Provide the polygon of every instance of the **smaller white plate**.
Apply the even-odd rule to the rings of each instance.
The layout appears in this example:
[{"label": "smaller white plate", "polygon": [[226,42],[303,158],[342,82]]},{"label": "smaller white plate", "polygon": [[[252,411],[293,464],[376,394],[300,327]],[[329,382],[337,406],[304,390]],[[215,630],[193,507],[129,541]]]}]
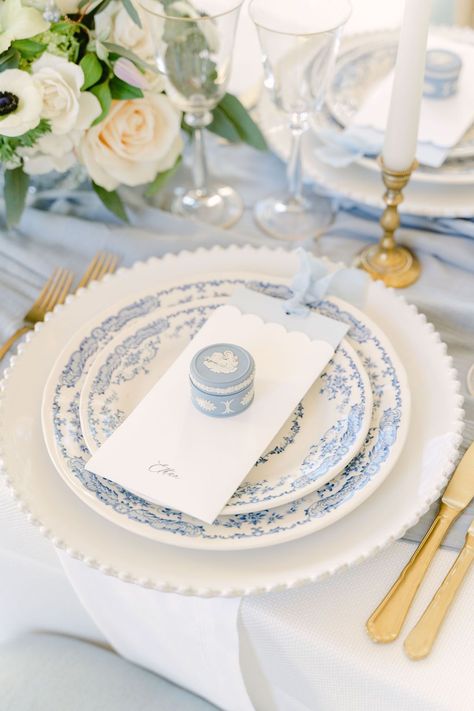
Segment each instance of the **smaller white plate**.
[{"label": "smaller white plate", "polygon": [[[322,375],[297,407],[222,511],[224,515],[254,512],[288,503],[324,485],[340,472],[359,451],[366,437],[372,416],[372,394],[368,377],[353,347],[344,339]],[[226,301],[221,299],[210,299],[169,309],[161,309],[132,323],[98,353],[88,373],[81,391],[79,410],[83,437],[90,451],[94,453],[124,420],[170,366],[215,309]]]}]

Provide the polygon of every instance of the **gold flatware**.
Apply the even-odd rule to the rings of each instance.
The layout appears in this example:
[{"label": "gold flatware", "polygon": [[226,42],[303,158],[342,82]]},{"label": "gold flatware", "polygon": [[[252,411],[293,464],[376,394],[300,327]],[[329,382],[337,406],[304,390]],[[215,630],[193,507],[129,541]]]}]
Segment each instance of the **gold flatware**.
[{"label": "gold flatware", "polygon": [[383,600],[367,621],[367,631],[374,642],[391,642],[398,636],[411,604],[436,551],[444,538],[449,528],[454,521],[470,502],[474,495],[474,443],[472,443],[458,465],[442,497],[441,504],[437,515],[429,530],[397,580]]},{"label": "gold flatware", "polygon": [[470,525],[466,535],[465,543],[453,565],[420,619],[406,639],[404,645],[405,651],[409,657],[415,660],[426,657],[430,652],[442,623],[460,585],[474,559],[474,519]]},{"label": "gold flatware", "polygon": [[105,275],[114,273],[117,267],[119,260],[118,256],[110,252],[100,251],[94,257],[89,264],[85,272],[75,290],[88,286],[91,282],[102,279]]},{"label": "gold flatware", "polygon": [[56,305],[64,303],[67,296],[73,283],[74,275],[71,271],[61,268],[57,268],[48,280],[33,305],[23,318],[23,324],[3,345],[0,349],[0,362],[14,343],[22,336],[29,331],[34,329],[35,324],[44,320],[46,314],[54,309]]}]

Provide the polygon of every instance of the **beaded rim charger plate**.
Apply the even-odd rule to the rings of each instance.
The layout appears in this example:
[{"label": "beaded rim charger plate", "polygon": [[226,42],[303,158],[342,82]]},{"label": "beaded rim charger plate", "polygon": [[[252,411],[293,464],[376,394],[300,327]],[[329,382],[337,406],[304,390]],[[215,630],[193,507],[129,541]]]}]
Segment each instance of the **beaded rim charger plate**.
[{"label": "beaded rim charger plate", "polygon": [[413,397],[410,427],[401,456],[384,483],[357,508],[327,528],[297,540],[272,547],[236,552],[193,550],[162,544],[132,533],[108,521],[80,501],[53,468],[45,446],[39,414],[44,386],[59,349],[100,309],[107,308],[123,298],[124,293],[131,295],[166,284],[169,279],[189,280],[211,272],[222,276],[239,269],[251,280],[253,273],[266,273],[286,284],[298,268],[297,256],[282,249],[273,250],[231,246],[165,256],[122,270],[71,297],[31,333],[11,360],[0,389],[0,464],[4,481],[28,518],[57,548],[101,572],[148,588],[202,596],[241,596],[281,590],[311,583],[370,557],[404,534],[440,495],[457,460],[463,426],[462,402],[457,375],[440,337],[417,310],[379,282],[370,285],[365,312],[389,336],[405,366]]}]

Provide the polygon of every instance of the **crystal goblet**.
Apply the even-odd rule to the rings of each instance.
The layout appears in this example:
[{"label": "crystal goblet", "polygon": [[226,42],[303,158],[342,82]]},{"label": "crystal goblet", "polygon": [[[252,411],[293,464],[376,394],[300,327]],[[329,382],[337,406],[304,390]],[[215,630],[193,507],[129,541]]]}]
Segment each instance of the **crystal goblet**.
[{"label": "crystal goblet", "polygon": [[286,194],[268,197],[256,204],[254,214],[258,225],[271,236],[285,240],[296,241],[318,236],[332,222],[333,214],[330,200],[319,196],[303,186],[301,152],[302,137],[309,127],[309,117],[320,110],[324,102],[326,89],[333,69],[342,29],[351,13],[351,6],[348,0],[293,0],[289,3],[280,3],[276,6],[266,0],[252,0],[249,7],[251,17],[257,28],[261,47],[264,72],[264,83],[277,107],[287,115],[292,136],[292,147],[287,169],[288,186]]},{"label": "crystal goblet", "polygon": [[211,113],[225,94],[230,74],[235,32],[240,10],[243,0],[161,0],[140,0],[141,6],[147,11],[155,43],[157,68],[165,79],[166,93],[175,106],[183,112],[185,124],[192,130],[194,143],[193,172],[193,188],[176,188],[170,207],[172,212],[185,216],[192,216],[205,223],[228,228],[239,219],[243,211],[243,203],[238,193],[231,186],[221,185],[209,179],[205,147],[204,130],[213,120]]}]

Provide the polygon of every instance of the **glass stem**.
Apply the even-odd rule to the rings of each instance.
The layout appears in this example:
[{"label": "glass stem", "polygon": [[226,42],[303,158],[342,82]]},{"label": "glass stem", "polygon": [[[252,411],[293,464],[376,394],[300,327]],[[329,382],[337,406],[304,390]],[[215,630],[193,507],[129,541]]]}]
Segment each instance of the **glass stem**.
[{"label": "glass stem", "polygon": [[206,152],[205,147],[204,128],[196,128],[194,131],[194,150],[193,173],[194,188],[203,195],[207,193],[208,183],[208,170]]},{"label": "glass stem", "polygon": [[302,117],[298,114],[294,114],[291,119],[290,127],[292,138],[291,152],[287,168],[287,176],[289,196],[291,202],[301,202],[302,198],[302,171],[301,148],[302,137],[306,129],[306,123]]},{"label": "glass stem", "polygon": [[193,130],[194,153],[193,160],[193,176],[194,188],[200,195],[205,196],[208,192],[208,180],[209,178],[206,154],[204,128],[212,122],[212,115],[208,112],[197,112],[193,113],[189,112],[185,114],[185,121]]}]

